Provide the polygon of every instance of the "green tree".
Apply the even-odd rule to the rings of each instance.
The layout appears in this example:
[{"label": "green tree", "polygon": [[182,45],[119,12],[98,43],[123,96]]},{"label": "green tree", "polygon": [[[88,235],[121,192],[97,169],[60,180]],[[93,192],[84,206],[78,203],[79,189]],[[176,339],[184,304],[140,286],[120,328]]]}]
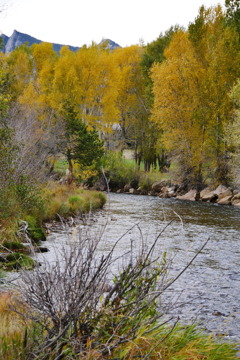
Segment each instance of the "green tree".
[{"label": "green tree", "polygon": [[13,132],[9,127],[7,123],[7,114],[11,97],[9,91],[9,80],[10,76],[8,67],[6,61],[4,54],[0,54],[0,61],[1,65],[0,70],[0,155],[0,219],[7,218],[12,215],[11,214],[14,207],[14,177],[15,171],[16,147],[13,142]]},{"label": "green tree", "polygon": [[226,14],[226,21],[227,25],[233,26],[235,29],[239,34],[240,36],[240,4],[239,0],[225,0]]},{"label": "green tree", "polygon": [[73,179],[73,161],[81,165],[82,168],[91,166],[94,164],[96,167],[104,153],[103,142],[99,137],[98,132],[94,129],[89,130],[86,124],[82,120],[78,118],[78,115],[75,111],[72,106],[65,106],[64,113],[65,129],[62,140],[59,144],[61,150],[66,157],[68,164],[68,168],[69,172],[68,176],[68,180],[70,183]]},{"label": "green tree", "polygon": [[0,50],[2,50],[4,46],[4,42],[2,37],[0,35]]}]

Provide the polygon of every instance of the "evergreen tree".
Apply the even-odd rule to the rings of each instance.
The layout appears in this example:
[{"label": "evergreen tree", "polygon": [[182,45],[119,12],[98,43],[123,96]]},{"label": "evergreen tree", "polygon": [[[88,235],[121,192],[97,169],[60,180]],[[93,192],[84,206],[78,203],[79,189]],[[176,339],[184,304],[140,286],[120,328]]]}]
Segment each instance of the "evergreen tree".
[{"label": "evergreen tree", "polygon": [[83,121],[78,118],[76,113],[72,106],[65,106],[64,111],[65,131],[63,135],[63,139],[60,144],[60,149],[65,155],[68,162],[68,167],[69,172],[68,181],[71,182],[73,174],[73,160],[82,166],[80,167],[87,167],[98,163],[104,153],[103,142],[99,137],[98,132],[94,129],[89,130],[87,126]]}]

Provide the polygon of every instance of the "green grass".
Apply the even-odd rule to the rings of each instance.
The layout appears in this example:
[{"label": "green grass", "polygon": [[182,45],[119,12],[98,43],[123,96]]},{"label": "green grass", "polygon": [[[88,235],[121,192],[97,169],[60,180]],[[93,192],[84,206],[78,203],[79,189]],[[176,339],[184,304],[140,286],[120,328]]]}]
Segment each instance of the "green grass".
[{"label": "green grass", "polygon": [[61,185],[54,183],[50,183],[49,186],[44,189],[45,208],[45,212],[43,220],[46,221],[52,220],[58,218],[58,214],[63,217],[74,216],[80,215],[96,209],[102,208],[106,201],[106,197],[103,193],[95,191],[84,190],[73,185]]},{"label": "green grass", "polygon": [[5,261],[2,265],[2,268],[7,271],[16,270],[18,270],[22,268],[30,270],[31,269],[35,266],[35,262],[33,259],[26,255],[18,252],[14,252],[9,254],[6,256],[6,263]]},{"label": "green grass", "polygon": [[[142,359],[157,360],[238,360],[236,344],[230,343],[221,339],[217,339],[210,335],[206,335],[200,331],[193,325],[187,326],[176,325],[174,328],[163,326],[145,335],[143,335],[145,329],[139,327],[138,336],[135,340],[125,343],[117,348],[109,355],[101,356],[97,347],[91,347],[91,340],[89,340],[88,349],[85,354],[80,357],[84,360],[109,360],[113,359],[126,360]],[[21,316],[16,312],[10,310],[8,305],[15,306],[18,311],[23,313],[27,311],[23,304],[18,303],[16,295],[10,292],[0,293],[0,358],[6,360],[23,360],[27,359],[36,341],[40,341],[42,334],[34,322],[25,322]],[[68,355],[62,359],[74,360],[76,356],[71,356],[71,348],[75,345],[66,343],[65,345]],[[101,349],[101,339],[97,339],[99,347]],[[49,360],[56,359],[50,355]]]},{"label": "green grass", "polygon": [[141,336],[141,332],[139,333],[139,337],[133,341],[121,346],[114,352],[113,357],[123,360],[130,360],[143,358],[154,360],[160,359],[167,360],[237,360],[237,344],[235,344],[214,338],[210,335],[206,335],[196,328],[194,325],[186,326],[177,325],[174,329],[167,327],[162,327],[145,336]]},{"label": "green grass", "polygon": [[62,175],[65,175],[66,173],[67,167],[68,169],[68,164],[66,160],[64,159],[58,159],[54,164],[54,171]]}]

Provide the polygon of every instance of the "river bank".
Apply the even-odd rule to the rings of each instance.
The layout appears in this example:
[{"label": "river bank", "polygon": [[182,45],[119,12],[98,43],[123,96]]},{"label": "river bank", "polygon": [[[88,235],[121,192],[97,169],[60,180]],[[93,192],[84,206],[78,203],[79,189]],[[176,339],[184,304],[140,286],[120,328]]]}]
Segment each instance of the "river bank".
[{"label": "river bank", "polygon": [[220,205],[233,205],[240,208],[240,190],[220,185],[215,188],[211,186],[204,187],[201,191],[194,188],[188,187],[184,184],[177,184],[171,185],[167,180],[162,180],[158,182],[154,182],[150,187],[152,188],[147,190],[140,187],[136,188],[131,186],[131,184],[127,184],[122,188],[115,191],[118,193],[127,193],[137,195],[144,195],[157,196],[161,198],[175,198],[180,200],[199,201],[210,203],[216,203]]},{"label": "river bank", "polygon": [[5,271],[18,270],[22,268],[31,269],[35,267],[36,263],[32,260],[31,255],[37,252],[48,252],[47,246],[42,246],[42,242],[45,242],[46,238],[53,224],[57,221],[61,223],[62,219],[68,219],[69,223],[73,223],[73,218],[77,216],[82,218],[91,211],[97,210],[102,208],[106,201],[106,197],[102,192],[90,191],[85,190],[79,187],[66,185],[60,185],[55,183],[50,183],[44,190],[44,194],[42,197],[42,206],[35,212],[18,213],[10,223],[5,222],[0,228],[0,270]]}]

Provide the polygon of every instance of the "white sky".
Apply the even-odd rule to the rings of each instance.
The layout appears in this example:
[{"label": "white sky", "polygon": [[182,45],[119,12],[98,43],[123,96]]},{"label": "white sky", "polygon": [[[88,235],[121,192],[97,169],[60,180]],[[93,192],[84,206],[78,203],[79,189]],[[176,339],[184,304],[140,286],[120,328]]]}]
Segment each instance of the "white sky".
[{"label": "white sky", "polygon": [[199,7],[204,4],[208,7],[219,4],[224,6],[225,0],[113,0],[0,0],[0,10],[4,10],[0,13],[0,33],[10,36],[14,29],[20,32],[30,35],[44,41],[76,46],[89,45],[93,41],[98,43],[104,38],[110,39],[122,46],[128,46],[134,44],[138,44],[141,39],[145,44],[154,40],[158,37],[161,32],[164,32],[172,25],[178,24],[187,27],[189,22],[193,22],[198,13]]}]

